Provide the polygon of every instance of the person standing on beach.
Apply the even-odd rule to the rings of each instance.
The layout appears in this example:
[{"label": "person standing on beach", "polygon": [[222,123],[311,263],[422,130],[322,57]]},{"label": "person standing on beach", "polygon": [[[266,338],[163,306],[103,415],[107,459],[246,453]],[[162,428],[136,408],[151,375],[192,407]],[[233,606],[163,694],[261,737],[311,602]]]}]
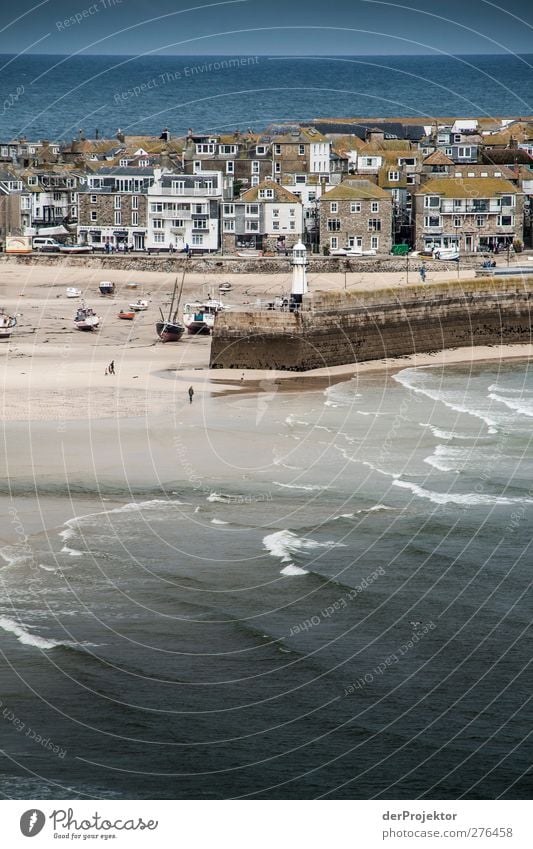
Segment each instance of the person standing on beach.
[{"label": "person standing on beach", "polygon": [[426,268],[424,264],[422,263],[420,267],[419,272],[420,278],[422,283],[425,284],[426,280]]},{"label": "person standing on beach", "polygon": [[115,375],[114,360],[109,364],[108,370],[110,375]]},{"label": "person standing on beach", "polygon": [[190,404],[193,402],[194,390],[192,386],[190,386],[188,390],[188,392]]}]

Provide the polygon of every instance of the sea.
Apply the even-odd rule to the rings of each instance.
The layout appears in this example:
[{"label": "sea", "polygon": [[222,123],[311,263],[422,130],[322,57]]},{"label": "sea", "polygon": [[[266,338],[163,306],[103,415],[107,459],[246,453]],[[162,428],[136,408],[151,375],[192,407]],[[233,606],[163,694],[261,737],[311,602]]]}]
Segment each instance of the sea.
[{"label": "sea", "polygon": [[532,114],[533,55],[515,55],[333,56],[294,57],[276,56],[101,56],[81,54],[65,56],[24,54],[20,56],[0,55],[3,101],[0,105],[1,139],[8,140],[23,135],[31,139],[45,138],[69,142],[82,129],[86,137],[113,137],[119,128],[128,135],[159,134],[165,126],[175,135],[184,135],[190,127],[196,132],[215,132],[254,129],[257,133],[272,123],[311,120],[320,117],[422,117],[431,120],[436,116],[527,116]]},{"label": "sea", "polygon": [[[125,456],[123,473],[97,487],[88,479],[66,487],[64,471],[23,484],[14,477],[4,484],[2,499],[12,538],[1,547],[0,652],[0,795],[4,798],[316,799],[523,799],[531,797],[531,531],[533,512],[533,373],[529,361],[492,364],[406,367],[387,377],[367,373],[317,391],[282,391],[272,381],[257,394],[244,392],[193,403],[207,406],[197,450],[218,456],[217,472],[196,471],[196,454],[171,451],[180,429],[147,422],[143,455],[168,440],[168,477],[163,485],[144,488],[130,476],[136,458]],[[233,448],[249,448],[239,469]],[[42,442],[36,430],[35,465]],[[231,453],[231,475],[223,472]]]}]

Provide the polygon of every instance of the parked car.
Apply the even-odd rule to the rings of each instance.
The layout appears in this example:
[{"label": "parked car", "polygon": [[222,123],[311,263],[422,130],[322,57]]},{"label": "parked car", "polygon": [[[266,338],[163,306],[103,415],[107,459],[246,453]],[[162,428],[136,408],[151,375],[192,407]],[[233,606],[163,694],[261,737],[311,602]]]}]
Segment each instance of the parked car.
[{"label": "parked car", "polygon": [[59,242],[53,238],[49,237],[33,237],[32,247],[34,251],[43,252],[59,252],[61,246]]}]

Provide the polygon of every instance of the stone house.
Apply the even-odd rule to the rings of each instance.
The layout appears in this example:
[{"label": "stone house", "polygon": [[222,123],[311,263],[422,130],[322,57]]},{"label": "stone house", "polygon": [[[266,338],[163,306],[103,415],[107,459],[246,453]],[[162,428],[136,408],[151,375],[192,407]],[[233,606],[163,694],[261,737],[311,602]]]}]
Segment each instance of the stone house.
[{"label": "stone house", "polygon": [[276,132],[272,135],[272,154],[273,166],[272,177],[278,182],[285,184],[289,175],[301,175],[308,174],[329,175],[330,169],[330,162],[331,142],[327,137],[320,133],[313,127],[295,127],[288,130]]},{"label": "stone house", "polygon": [[183,169],[186,174],[194,174],[204,170],[218,170],[234,180],[236,187],[243,190],[256,186],[265,179],[272,176],[273,170],[271,141],[269,137],[249,133],[244,134],[237,131],[230,135],[196,135],[188,133],[183,153]]},{"label": "stone house", "polygon": [[222,242],[224,253],[242,249],[251,248],[257,250],[284,252],[293,247],[302,237],[304,228],[303,207],[300,198],[272,180],[267,180],[243,193],[239,200],[223,204],[222,225]]},{"label": "stone house", "polygon": [[106,244],[119,249],[127,247],[142,251],[145,247],[148,223],[147,208],[147,194],[149,186],[153,184],[155,177],[154,169],[114,168],[102,168],[97,172],[87,176],[86,181],[78,189],[78,215],[77,236],[79,242],[91,244],[95,249],[104,249]]},{"label": "stone house", "polygon": [[427,250],[434,248],[454,248],[468,252],[488,250],[496,246],[503,249],[517,239],[523,240],[523,218],[524,196],[513,183],[502,178],[488,177],[440,177],[424,183],[415,194],[415,227],[416,249]]},{"label": "stone house", "polygon": [[357,250],[375,250],[381,253],[390,253],[392,246],[393,199],[390,193],[368,180],[359,180],[350,178],[322,195],[320,203],[320,242],[322,247],[327,247],[331,250],[342,248],[353,248]]}]

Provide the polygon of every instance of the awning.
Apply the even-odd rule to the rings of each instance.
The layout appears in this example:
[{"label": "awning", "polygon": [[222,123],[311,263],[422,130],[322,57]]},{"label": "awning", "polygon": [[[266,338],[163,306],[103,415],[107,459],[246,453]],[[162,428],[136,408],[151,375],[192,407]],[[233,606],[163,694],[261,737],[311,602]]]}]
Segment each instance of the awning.
[{"label": "awning", "polygon": [[67,235],[71,232],[62,225],[57,226],[43,227],[38,227],[38,231],[39,235],[53,236],[60,235]]}]

